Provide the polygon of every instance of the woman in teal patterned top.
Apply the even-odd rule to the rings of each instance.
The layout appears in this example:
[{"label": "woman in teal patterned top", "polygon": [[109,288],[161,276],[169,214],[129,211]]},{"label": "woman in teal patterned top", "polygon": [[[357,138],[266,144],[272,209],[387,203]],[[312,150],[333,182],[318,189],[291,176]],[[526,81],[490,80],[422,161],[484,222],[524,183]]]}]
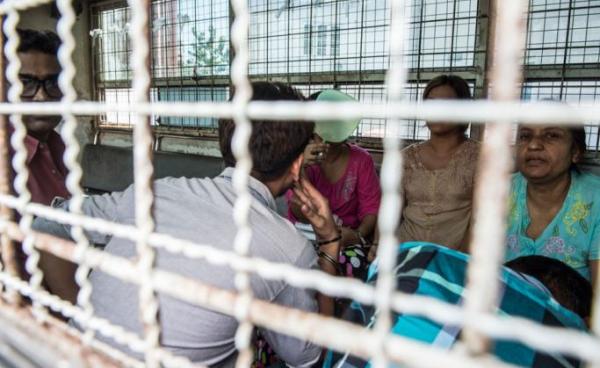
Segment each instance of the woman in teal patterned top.
[{"label": "woman in teal patterned top", "polygon": [[516,157],[518,172],[513,176],[507,238],[507,260],[529,255],[541,255],[557,259],[569,265],[589,280],[594,282],[600,256],[600,177],[579,171],[578,165],[585,151],[585,132],[583,127],[536,126],[520,125],[517,135],[517,152]]}]

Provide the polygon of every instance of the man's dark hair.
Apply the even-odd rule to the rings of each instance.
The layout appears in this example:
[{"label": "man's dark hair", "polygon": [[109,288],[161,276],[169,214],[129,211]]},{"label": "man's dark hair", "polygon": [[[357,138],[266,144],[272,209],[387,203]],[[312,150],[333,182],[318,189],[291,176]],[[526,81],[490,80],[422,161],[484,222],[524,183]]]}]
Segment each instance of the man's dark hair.
[{"label": "man's dark hair", "polygon": [[[303,121],[252,120],[252,132],[249,149],[253,160],[253,176],[262,181],[268,181],[276,179],[282,176],[294,161],[304,150],[313,135],[314,123]],[[305,99],[299,91],[292,87],[282,83],[264,82],[253,82],[252,87],[252,101],[275,101],[279,100],[304,101]],[[236,161],[231,149],[231,142],[235,126],[234,122],[230,119],[219,119],[219,140],[222,156],[227,167],[235,166]]]},{"label": "man's dark hair", "polygon": [[23,53],[35,51],[51,55],[57,56],[61,41],[58,35],[51,31],[40,31],[29,29],[17,29],[20,41],[17,51]]},{"label": "man's dark hair", "polygon": [[564,307],[574,312],[584,319],[588,318],[591,314],[592,290],[590,282],[583,277],[575,270],[561,261],[548,257],[533,255],[535,256],[528,256],[520,257],[506,263],[505,266],[513,270],[533,277],[541,282],[552,294],[555,300],[559,302]]}]

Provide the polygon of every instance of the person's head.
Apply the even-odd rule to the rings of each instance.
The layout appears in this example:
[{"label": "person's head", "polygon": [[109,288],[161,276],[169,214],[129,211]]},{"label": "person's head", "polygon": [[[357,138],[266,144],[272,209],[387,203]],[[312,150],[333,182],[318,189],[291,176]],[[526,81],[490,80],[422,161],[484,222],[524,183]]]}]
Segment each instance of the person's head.
[{"label": "person's head", "polygon": [[533,256],[528,256],[520,257],[505,263],[505,266],[517,272],[533,277],[542,283],[550,292],[556,301],[566,308],[574,312],[585,320],[591,315],[592,288],[590,283],[574,269],[559,260],[542,256]]},{"label": "person's head", "polygon": [[[299,177],[303,160],[303,151],[313,135],[314,123],[303,121],[253,120],[249,149],[253,162],[252,176],[264,183],[277,183],[271,187],[277,188],[275,196],[280,195],[292,185]],[[300,101],[305,100],[301,93],[294,88],[283,83],[261,82],[253,82],[252,87],[253,94],[252,101],[275,101],[279,100]],[[230,119],[220,119],[219,124],[219,140],[221,152],[226,166],[230,167],[235,166],[236,161],[231,148],[231,144],[236,124]]]},{"label": "person's head", "polygon": [[[340,119],[334,120],[317,120],[315,123],[315,135],[318,136],[317,140],[321,140],[329,144],[334,147],[344,144],[356,129],[360,123],[360,119],[348,119],[344,120]],[[314,93],[309,96],[308,100],[324,102],[349,102],[356,101],[354,98],[336,89],[327,89]]]},{"label": "person's head", "polygon": [[[20,41],[17,51],[21,64],[19,76],[23,84],[22,100],[28,102],[42,102],[57,101],[61,99],[62,93],[58,85],[58,77],[61,70],[57,55],[60,44],[60,38],[52,31],[39,31],[28,29],[18,29]],[[24,115],[23,120],[30,135],[40,138],[44,137],[60,123],[60,116],[36,116]]]},{"label": "person's head", "polygon": [[[423,95],[423,100],[436,99],[450,100],[457,99],[470,99],[472,98],[470,89],[466,81],[461,77],[454,75],[447,75],[443,74],[436,77],[429,81],[424,90]],[[468,124],[445,123],[441,122],[429,123],[428,121],[427,125],[432,134],[440,135],[451,134],[464,134],[468,128]]]},{"label": "person's head", "polygon": [[586,149],[586,134],[583,126],[574,126],[530,125],[522,124],[518,126],[516,145],[516,160],[517,168],[530,183],[543,183],[550,182],[567,174],[572,170],[577,170],[577,166],[584,156]]}]

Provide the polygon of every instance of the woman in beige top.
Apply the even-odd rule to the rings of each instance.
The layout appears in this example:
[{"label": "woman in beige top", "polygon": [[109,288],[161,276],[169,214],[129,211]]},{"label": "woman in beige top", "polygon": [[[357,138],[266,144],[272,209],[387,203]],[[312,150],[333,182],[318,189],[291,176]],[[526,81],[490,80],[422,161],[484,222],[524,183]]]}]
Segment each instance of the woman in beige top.
[{"label": "woman in beige top", "polygon": [[[404,160],[403,190],[404,204],[401,222],[398,231],[398,236],[401,242],[412,241],[427,241],[463,251],[467,250],[475,174],[479,150],[479,144],[465,136],[469,124],[427,123],[430,133],[430,139],[410,146],[403,150]],[[440,75],[429,82],[423,93],[423,99],[470,99],[471,95],[468,84],[461,77],[449,75]]]}]

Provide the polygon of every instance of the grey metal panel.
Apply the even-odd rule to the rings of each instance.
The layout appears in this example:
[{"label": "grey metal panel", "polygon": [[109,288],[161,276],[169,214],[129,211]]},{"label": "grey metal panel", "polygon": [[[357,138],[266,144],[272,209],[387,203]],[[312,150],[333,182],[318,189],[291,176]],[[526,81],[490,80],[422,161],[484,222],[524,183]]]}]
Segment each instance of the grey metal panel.
[{"label": "grey metal panel", "polygon": [[[133,164],[132,149],[102,145],[90,145],[84,147],[82,159],[83,176],[82,183],[83,187],[89,190],[105,192],[120,191],[125,189],[133,183]],[[219,174],[223,168],[222,159],[213,157],[162,152],[155,152],[154,164],[155,170],[155,178],[171,177],[213,177]]]}]

